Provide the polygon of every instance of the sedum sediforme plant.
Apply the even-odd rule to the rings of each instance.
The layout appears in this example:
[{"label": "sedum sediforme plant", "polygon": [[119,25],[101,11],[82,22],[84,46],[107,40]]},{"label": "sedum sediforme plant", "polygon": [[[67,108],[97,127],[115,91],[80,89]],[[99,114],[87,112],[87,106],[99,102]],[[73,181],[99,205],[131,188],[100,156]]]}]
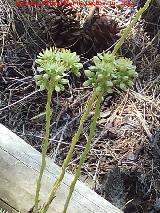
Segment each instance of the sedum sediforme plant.
[{"label": "sedum sediforme plant", "polygon": [[[76,144],[82,131],[84,123],[88,115],[92,108],[94,101],[97,100],[96,104],[95,115],[93,119],[93,123],[91,123],[90,130],[90,134],[88,137],[87,144],[81,159],[79,166],[77,170],[78,172],[73,184],[71,185],[71,189],[72,193],[74,186],[80,174],[80,171],[86,157],[86,156],[90,149],[90,145],[92,137],[93,137],[97,119],[98,119],[101,101],[104,94],[112,92],[112,88],[115,86],[119,86],[121,89],[125,89],[131,86],[132,80],[138,75],[135,71],[136,68],[129,59],[123,59],[125,58],[118,59],[110,53],[102,53],[104,54],[99,54],[93,58],[94,65],[84,72],[89,79],[83,84],[86,86],[91,86],[95,89],[90,99],[87,104],[85,112],[80,120],[80,124],[77,131],[72,139],[70,147],[65,160],[62,166],[62,170],[60,176],[58,177],[53,185],[51,193],[47,201],[41,210],[41,213],[43,213],[47,211],[51,203],[55,197],[58,189],[62,181],[65,174],[65,171],[69,163]],[[121,61],[125,61],[122,71]],[[68,197],[67,203],[69,203],[70,198]],[[68,204],[66,204],[65,207],[66,209]]]},{"label": "sedum sediforme plant", "polygon": [[64,85],[69,83],[68,79],[67,78],[71,72],[72,73],[78,77],[80,76],[80,72],[78,71],[82,68],[82,64],[78,61],[80,61],[79,55],[78,57],[75,52],[71,54],[70,50],[52,48],[44,50],[42,53],[40,53],[36,60],[36,63],[40,65],[37,69],[40,73],[41,74],[35,76],[35,79],[37,84],[40,88],[40,90],[50,90],[59,92],[64,91]]},{"label": "sedum sediforme plant", "polygon": [[91,142],[92,138],[93,138],[96,126],[96,123],[98,119],[100,112],[100,105],[104,95],[107,93],[111,93],[113,88],[116,87],[124,90],[128,88],[133,85],[134,80],[137,75],[136,71],[136,67],[133,65],[131,60],[123,58],[118,58],[111,53],[103,53],[101,54],[96,54],[98,55],[93,58],[94,65],[89,67],[89,69],[85,71],[85,74],[88,78],[88,80],[84,82],[85,87],[86,86],[92,86],[97,96],[95,108],[95,112],[90,125],[89,136],[88,134],[86,145],[84,150],[80,158],[79,164],[77,169],[75,175],[74,179],[70,186],[70,190],[68,195],[66,201],[64,208],[63,213],[66,213],[71,197],[75,187],[75,185],[80,175],[80,172],[83,165],[86,159],[86,157],[90,150]]},{"label": "sedum sediforme plant", "polygon": [[127,58],[123,58],[123,57],[118,58],[111,53],[107,52],[109,53],[96,54],[98,55],[93,58],[94,65],[89,67],[89,70],[85,70],[85,74],[88,78],[88,80],[84,82],[84,86],[91,86],[96,90],[94,91],[105,93],[105,92],[110,93],[112,92],[113,87],[115,87],[119,88],[125,91],[128,87],[133,86],[133,81],[137,74],[135,71],[136,70],[136,66],[134,66],[131,60]]},{"label": "sedum sediforme plant", "polygon": [[59,92],[64,91],[65,88],[64,85],[69,83],[68,77],[70,73],[72,73],[77,76],[80,76],[80,71],[79,71],[82,67],[79,56],[76,55],[76,53],[71,53],[70,50],[52,48],[44,50],[42,53],[40,53],[35,62],[39,65],[37,69],[39,71],[39,75],[35,76],[36,83],[40,88],[40,90],[46,90],[47,92],[46,116],[45,134],[43,143],[42,148],[42,160],[39,175],[37,182],[37,185],[35,198],[35,202],[34,213],[38,213],[38,209],[39,195],[41,186],[41,182],[44,170],[46,166],[46,159],[45,161],[48,145],[49,137],[50,123],[52,111],[51,108],[51,101],[52,95],[54,91]]},{"label": "sedum sediforme plant", "polygon": [[93,93],[90,98],[86,107],[86,111],[82,116],[79,127],[74,137],[73,137],[70,149],[64,162],[62,167],[62,171],[60,175],[57,179],[53,186],[51,193],[47,201],[41,211],[41,213],[47,211],[51,203],[55,196],[57,190],[63,178],[65,173],[65,169],[67,166],[71,158],[71,154],[83,128],[83,124],[95,100],[97,100],[95,109],[95,113],[90,126],[90,132],[88,136],[86,146],[84,151],[81,156],[78,168],[77,169],[74,180],[71,184],[70,189],[65,205],[63,213],[66,213],[70,199],[74,190],[75,185],[80,173],[81,168],[86,158],[87,153],[89,152],[90,148],[91,141],[94,134],[94,132],[99,113],[100,105],[102,98],[105,93],[110,93],[114,86],[124,90],[133,85],[133,81],[137,74],[135,71],[135,67],[129,59],[122,58],[118,58],[115,56],[117,52],[121,47],[131,30],[134,26],[143,13],[149,6],[151,0],[147,0],[143,8],[142,8],[136,13],[135,17],[128,27],[125,30],[117,44],[116,44],[112,53],[107,55],[101,54],[97,55],[97,57],[94,57],[94,66],[90,67],[85,73],[88,78],[84,85],[87,86],[92,86],[94,89]]},{"label": "sedum sediforme plant", "polygon": [[96,125],[96,120],[97,122],[99,112],[98,109],[100,106],[100,102],[102,98],[105,93],[111,93],[113,86],[124,90],[133,85],[133,81],[137,74],[135,71],[136,67],[133,65],[131,60],[123,58],[117,58],[116,55],[117,52],[121,47],[131,30],[139,19],[144,11],[150,6],[151,0],[147,0],[144,6],[136,13],[135,17],[128,27],[125,30],[120,39],[113,49],[112,54],[107,53],[99,54],[93,58],[94,66],[91,66],[85,73],[88,79],[84,84],[86,86],[92,86],[94,89],[93,94],[99,93],[95,109],[95,113],[90,126],[90,132],[87,138],[86,146],[80,158],[79,164],[75,174],[74,180],[71,184],[64,208],[63,213],[66,213],[74,188],[80,174],[81,168],[83,164],[90,149],[90,146]]}]

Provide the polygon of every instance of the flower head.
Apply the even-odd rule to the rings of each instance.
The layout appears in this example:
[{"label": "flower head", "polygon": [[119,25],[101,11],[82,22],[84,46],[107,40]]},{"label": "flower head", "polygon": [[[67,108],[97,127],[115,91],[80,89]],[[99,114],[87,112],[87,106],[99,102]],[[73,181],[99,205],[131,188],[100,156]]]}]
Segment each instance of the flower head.
[{"label": "flower head", "polygon": [[76,53],[71,53],[71,51],[69,50],[53,48],[48,49],[44,50],[37,56],[36,63],[39,65],[37,69],[40,73],[39,75],[35,76],[35,81],[36,79],[37,86],[39,86],[41,90],[47,89],[57,90],[55,91],[59,92],[64,90],[64,86],[62,85],[70,83],[66,77],[68,77],[70,72],[77,76],[80,76],[80,71],[79,71],[82,67],[79,56],[76,55]]},{"label": "flower head", "polygon": [[134,79],[137,75],[136,71],[136,67],[133,65],[131,60],[126,58],[117,58],[111,53],[104,53],[104,52],[101,54],[96,54],[98,55],[93,58],[94,65],[90,66],[88,70],[85,70],[85,75],[87,76],[88,80],[84,82],[84,86],[91,86],[95,88],[97,92],[108,92],[108,93],[112,92],[112,88],[115,86],[121,89],[126,89],[131,86],[133,85],[133,81]]}]

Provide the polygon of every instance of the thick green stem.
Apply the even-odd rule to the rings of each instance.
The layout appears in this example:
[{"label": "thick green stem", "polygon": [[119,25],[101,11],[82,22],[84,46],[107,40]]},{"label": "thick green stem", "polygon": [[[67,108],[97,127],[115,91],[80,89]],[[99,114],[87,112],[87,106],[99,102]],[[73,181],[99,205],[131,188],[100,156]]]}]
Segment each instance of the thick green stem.
[{"label": "thick green stem", "polygon": [[136,23],[140,18],[143,13],[149,6],[152,0],[147,0],[144,6],[142,7],[144,8],[138,9],[140,10],[136,13],[135,17],[128,27],[124,30],[124,32],[121,37],[117,44],[115,46],[112,52],[112,53],[114,56],[121,47],[124,42],[124,41],[127,37],[129,33],[130,33],[132,28],[133,28]]},{"label": "thick green stem", "polygon": [[42,177],[44,172],[44,170],[46,166],[46,159],[45,159],[46,157],[48,145],[49,137],[50,127],[51,113],[52,115],[51,104],[51,99],[53,90],[49,89],[47,95],[46,113],[46,122],[45,131],[45,135],[42,148],[42,157],[40,170],[39,175],[37,182],[37,186],[36,190],[35,201],[34,213],[38,213],[39,194],[40,193]]},{"label": "thick green stem", "polygon": [[71,197],[75,187],[75,185],[80,175],[81,170],[82,166],[84,163],[86,159],[86,157],[90,150],[91,142],[92,139],[94,135],[96,126],[96,123],[100,113],[100,106],[102,99],[102,94],[99,94],[96,104],[95,113],[92,121],[90,127],[90,132],[88,137],[87,140],[86,146],[80,158],[79,164],[77,169],[75,175],[73,182],[71,184],[69,193],[67,197],[63,212],[64,213],[66,213]]},{"label": "thick green stem", "polygon": [[69,163],[76,144],[78,140],[83,129],[84,122],[85,122],[92,108],[93,103],[97,96],[97,93],[95,92],[94,91],[88,102],[86,108],[86,110],[82,116],[80,120],[80,124],[76,133],[72,139],[69,151],[68,152],[66,158],[63,163],[61,173],[57,179],[56,180],[52,188],[51,194],[50,195],[47,201],[44,205],[45,206],[41,209],[41,213],[45,213],[48,209],[52,201],[55,197],[57,190],[59,187],[64,177],[66,169]]}]

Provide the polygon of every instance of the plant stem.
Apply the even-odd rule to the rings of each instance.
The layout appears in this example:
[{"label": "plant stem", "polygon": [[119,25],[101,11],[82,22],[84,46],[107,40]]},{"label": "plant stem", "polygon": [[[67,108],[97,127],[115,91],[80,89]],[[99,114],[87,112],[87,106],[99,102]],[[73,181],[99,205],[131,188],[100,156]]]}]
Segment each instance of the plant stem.
[{"label": "plant stem", "polygon": [[88,137],[87,140],[86,146],[80,158],[79,164],[75,174],[74,179],[70,186],[70,190],[66,200],[66,204],[65,202],[63,213],[66,213],[71,197],[75,187],[75,185],[80,175],[81,170],[82,166],[84,163],[86,159],[86,157],[90,150],[91,142],[92,139],[94,135],[96,126],[96,123],[100,113],[100,106],[102,99],[102,94],[99,94],[98,98],[96,102],[96,104],[95,113],[92,121],[90,127],[90,132]]},{"label": "plant stem", "polygon": [[76,144],[78,140],[83,129],[84,122],[85,122],[88,116],[88,115],[92,108],[93,103],[97,96],[97,92],[93,92],[93,93],[88,102],[86,107],[86,111],[85,111],[80,120],[80,124],[76,133],[72,139],[69,151],[68,152],[66,158],[63,163],[61,173],[57,179],[56,180],[52,188],[51,194],[50,195],[47,201],[44,205],[42,209],[41,208],[41,213],[45,213],[48,209],[52,201],[55,197],[57,190],[59,187],[64,177],[66,169],[69,163]]},{"label": "plant stem", "polygon": [[114,56],[121,47],[124,42],[124,41],[127,37],[128,35],[131,31],[131,30],[139,19],[143,13],[149,6],[152,0],[147,0],[144,6],[140,9],[138,11],[135,16],[135,17],[128,27],[125,29],[121,37],[118,42],[115,46],[112,52],[112,53]]},{"label": "plant stem", "polygon": [[46,120],[45,131],[45,135],[42,148],[42,154],[41,165],[39,175],[37,182],[37,186],[36,190],[35,201],[34,213],[38,213],[38,209],[39,195],[41,187],[42,175],[43,177],[44,170],[46,166],[46,156],[48,145],[49,138],[50,124],[51,116],[52,112],[51,107],[51,101],[53,90],[51,89],[49,89],[47,95],[46,113]]}]

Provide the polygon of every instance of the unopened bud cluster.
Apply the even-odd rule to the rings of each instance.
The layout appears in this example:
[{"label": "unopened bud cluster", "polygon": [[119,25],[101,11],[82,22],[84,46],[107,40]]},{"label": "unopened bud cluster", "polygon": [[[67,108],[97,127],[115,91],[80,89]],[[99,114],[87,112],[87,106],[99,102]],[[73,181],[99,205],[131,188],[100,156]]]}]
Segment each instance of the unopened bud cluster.
[{"label": "unopened bud cluster", "polygon": [[110,53],[103,53],[101,54],[96,54],[98,55],[93,58],[94,65],[90,66],[88,70],[85,70],[85,74],[88,78],[88,80],[84,82],[84,86],[91,86],[96,89],[97,92],[105,92],[109,93],[112,92],[113,87],[116,87],[124,90],[133,85],[133,81],[136,76],[137,76],[136,68],[137,67],[132,64],[132,61],[126,58],[122,58],[122,57],[118,58]]},{"label": "unopened bud cluster", "polygon": [[40,74],[35,76],[35,79],[37,84],[40,88],[40,90],[45,90],[43,89],[49,90],[49,89],[58,91],[59,92],[64,90],[64,85],[69,83],[68,79],[66,78],[69,76],[69,72],[70,72],[77,76],[80,76],[80,71],[79,71],[83,66],[80,62],[80,57],[76,55],[76,53],[75,52],[71,53],[70,50],[60,49],[55,48],[51,48],[45,50],[37,56],[36,63],[40,66],[36,69],[40,72]]}]

